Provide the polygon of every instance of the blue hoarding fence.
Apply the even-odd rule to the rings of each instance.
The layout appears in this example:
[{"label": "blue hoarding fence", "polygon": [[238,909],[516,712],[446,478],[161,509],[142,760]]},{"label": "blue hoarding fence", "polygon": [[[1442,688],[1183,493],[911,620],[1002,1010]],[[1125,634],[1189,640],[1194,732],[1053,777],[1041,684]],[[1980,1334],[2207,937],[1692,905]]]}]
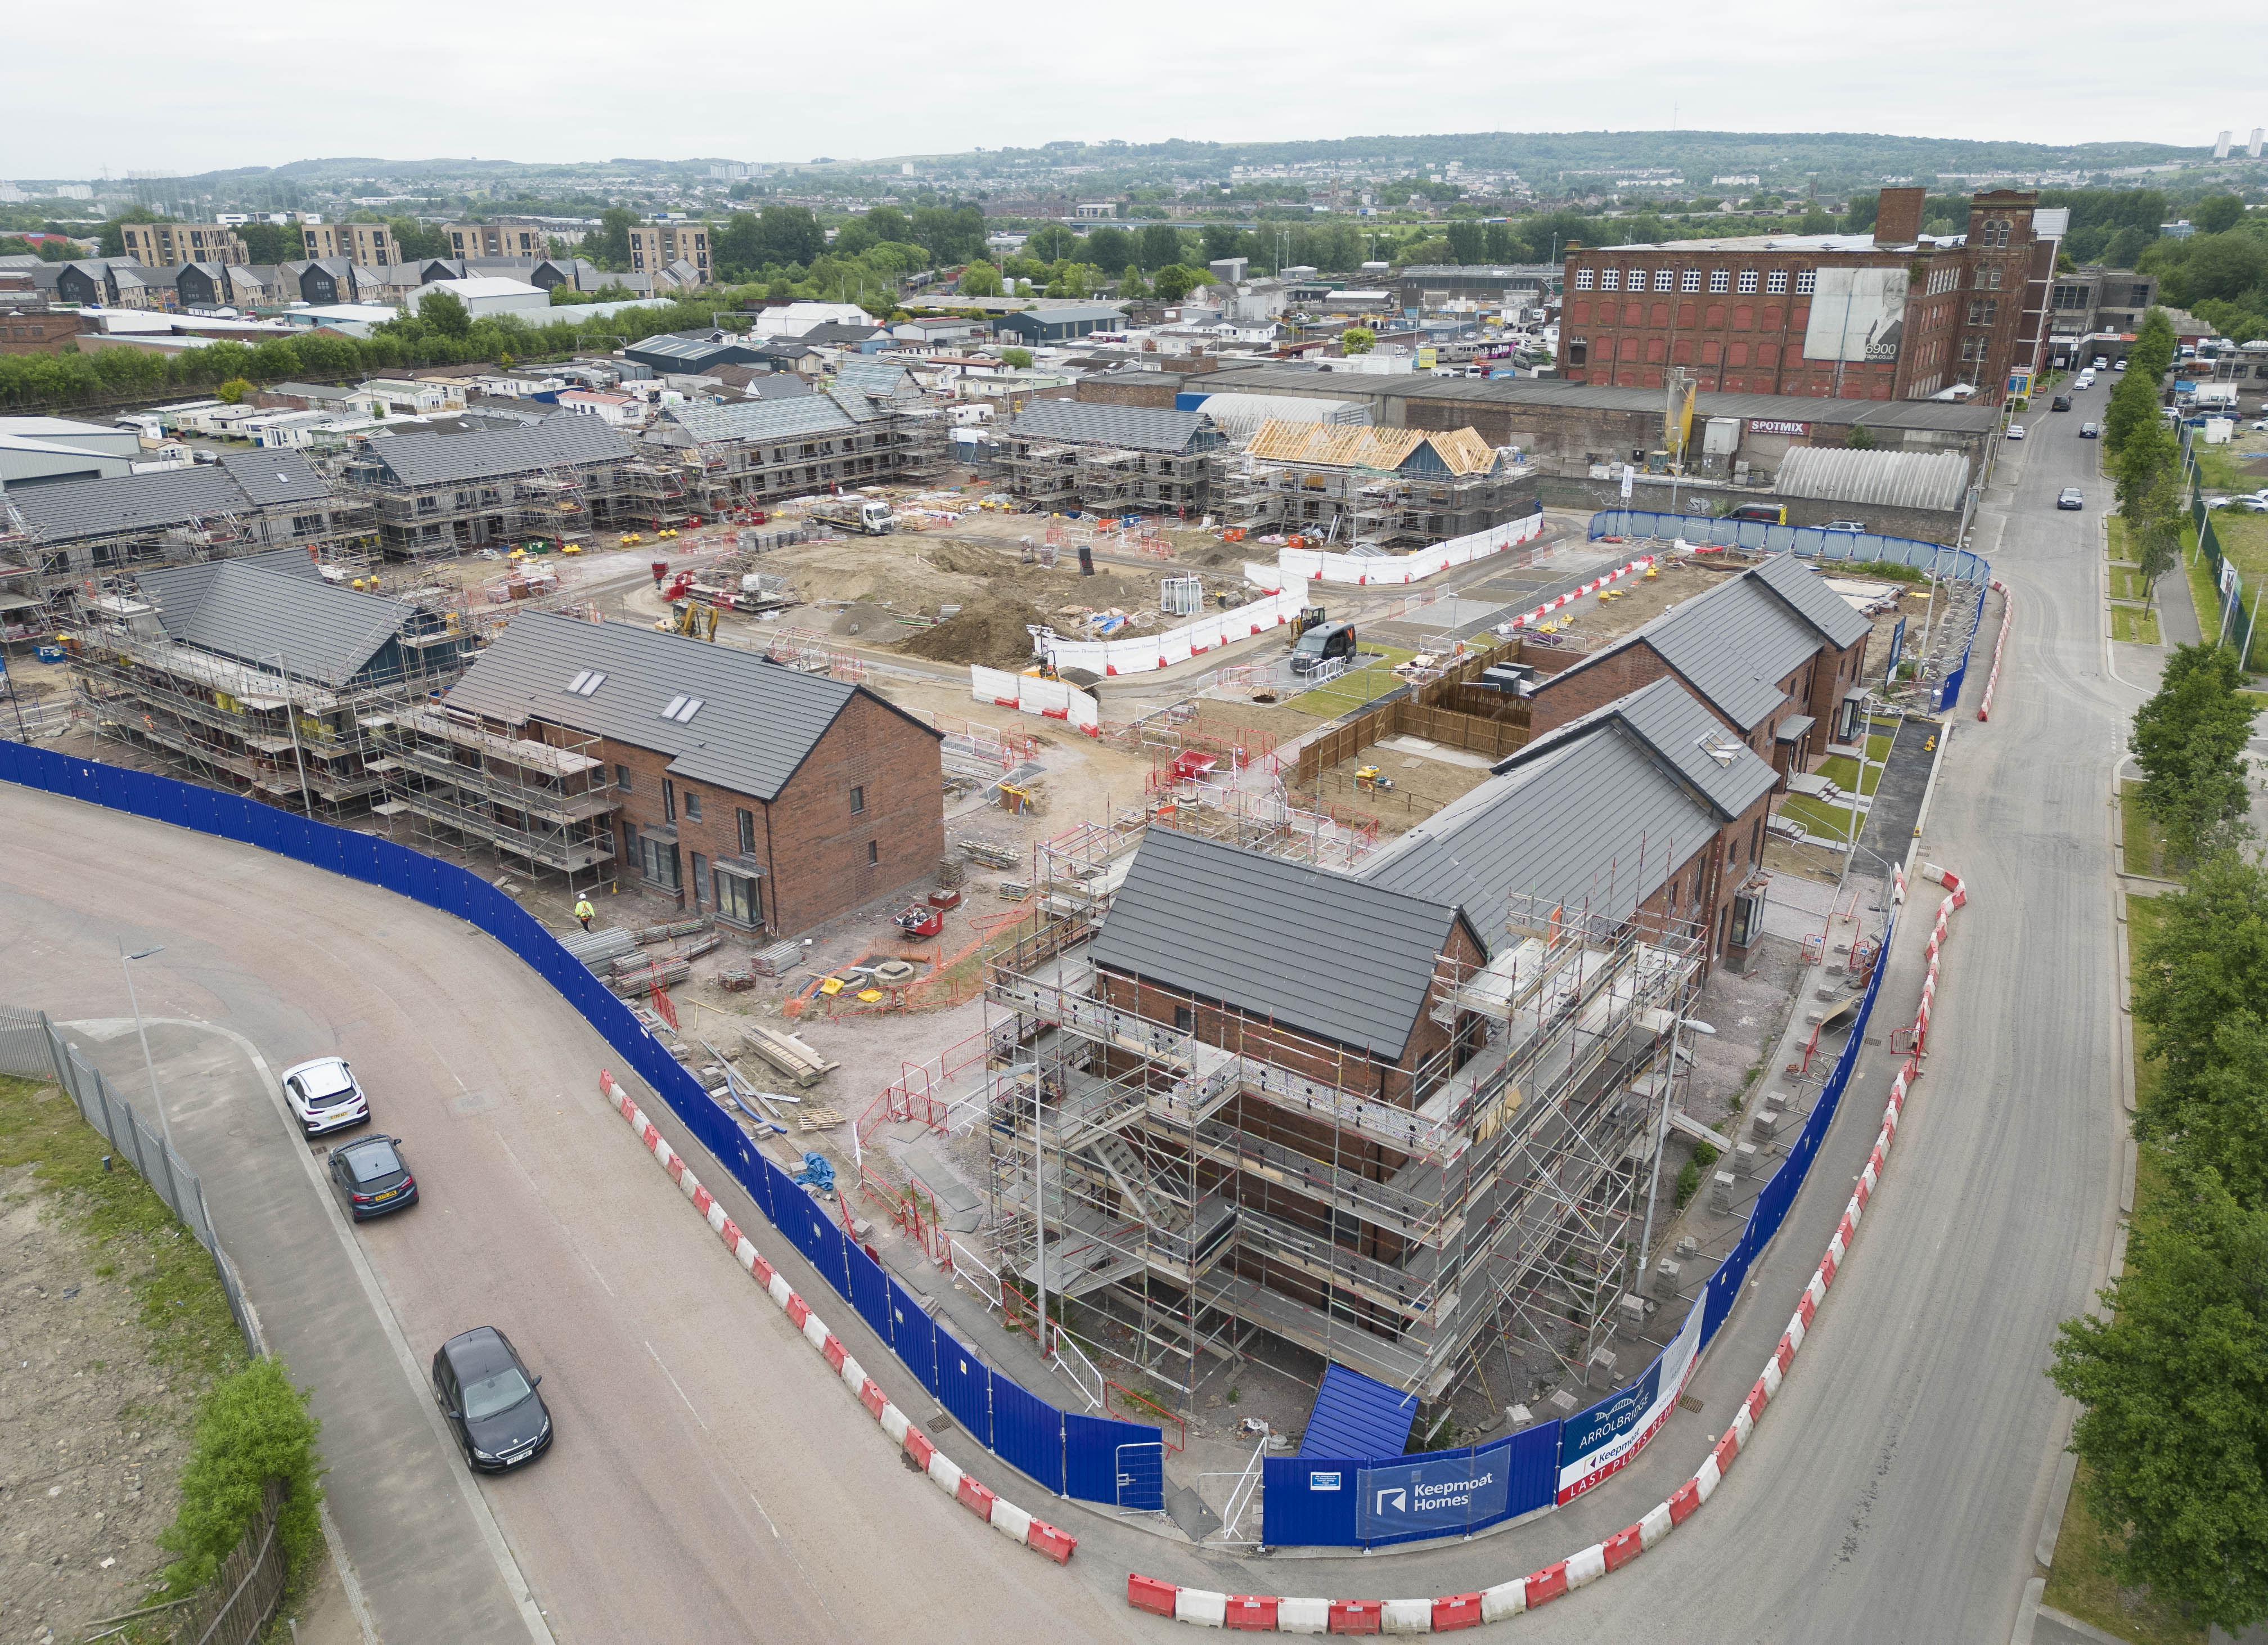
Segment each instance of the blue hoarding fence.
[{"label": "blue hoarding fence", "polygon": [[1933,572],[1942,579],[1988,582],[1991,568],[1980,557],[1957,548],[1874,533],[1830,532],[1816,527],[1798,527],[1645,511],[1616,509],[1594,513],[1586,533],[1589,541],[1612,536],[1629,538],[1662,537],[1699,545],[1733,547],[1760,553],[1789,552],[1825,564],[1889,562]]},{"label": "blue hoarding fence", "polygon": [[[0,739],[0,779],[250,845],[387,889],[462,918],[490,934],[551,984],[662,1100],[698,1143],[721,1162],[765,1214],[980,1443],[1053,1492],[1085,1501],[1156,1511],[1163,1509],[1162,1435],[1156,1426],[1064,1413],[1020,1388],[935,1324],[911,1294],[883,1272],[783,1169],[754,1150],[742,1132],[630,1010],[518,904],[467,870],[382,839],[186,783]],[[1122,1480],[1125,1457],[1134,1457],[1132,1484]]]}]

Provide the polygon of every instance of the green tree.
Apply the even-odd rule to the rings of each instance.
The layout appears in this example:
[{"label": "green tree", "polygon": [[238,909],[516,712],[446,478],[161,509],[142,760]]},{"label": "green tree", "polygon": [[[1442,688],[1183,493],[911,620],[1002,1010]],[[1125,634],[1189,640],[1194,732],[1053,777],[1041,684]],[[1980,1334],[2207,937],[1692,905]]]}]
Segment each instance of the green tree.
[{"label": "green tree", "polygon": [[1049,264],[1072,258],[1080,251],[1079,238],[1070,228],[1061,223],[1047,223],[1029,235],[1022,250],[1027,257]]},{"label": "green tree", "polygon": [[762,246],[758,218],[753,212],[737,211],[731,214],[723,228],[715,234],[712,247],[717,268],[725,277],[745,277],[755,273],[762,264]]},{"label": "green tree", "polygon": [[1206,283],[1207,277],[1202,273],[1177,264],[1168,264],[1156,271],[1152,282],[1154,295],[1160,301],[1170,303],[1178,302],[1190,291]]},{"label": "green tree", "polygon": [[[2213,1103],[2213,1082],[2221,1069],[2241,1064],[2243,1047],[2222,1043],[2223,1029],[2268,1022],[2268,872],[2231,852],[2198,863],[2182,894],[2160,899],[2161,921],[2135,958],[2132,1003],[2134,1022],[2146,1031],[2146,1053],[2162,1071],[2133,1123],[2137,1135],[2154,1143],[2187,1136]],[[2256,1175],[2248,1193],[2257,1200],[2264,1184]],[[2259,1103],[2263,1088],[2255,1087],[2250,1100]]]},{"label": "green tree", "polygon": [[1826,235],[1835,231],[1835,220],[1825,211],[1814,203],[1805,212],[1797,225],[1797,232],[1805,235]]},{"label": "green tree", "polygon": [[2176,342],[2169,319],[2163,308],[2154,305],[2146,314],[2128,357],[2128,374],[2139,369],[2147,379],[2154,394],[2160,379],[2169,370],[2176,351]]},{"label": "green tree", "polygon": [[1446,229],[1452,261],[1462,265],[1480,263],[1485,256],[1485,235],[1483,225],[1476,221],[1463,219],[1450,222]]},{"label": "green tree", "polygon": [[1875,447],[1876,440],[1873,432],[1866,424],[1854,423],[1848,431],[1845,442],[1847,448],[1857,450],[1870,450]]},{"label": "green tree", "polygon": [[914,243],[916,239],[912,224],[896,206],[884,204],[873,208],[860,220],[871,232],[877,243]]},{"label": "green tree", "polygon": [[417,308],[417,318],[427,328],[443,336],[454,338],[465,336],[471,329],[471,317],[462,300],[453,292],[428,285],[423,291]]},{"label": "green tree", "polygon": [[1510,264],[1528,261],[1528,250],[1506,223],[1491,223],[1484,226],[1484,250],[1486,262],[1497,264]]},{"label": "green tree", "polygon": [[601,210],[599,232],[585,240],[585,248],[589,259],[602,269],[622,270],[629,269],[630,258],[629,231],[638,222],[636,215],[625,208],[611,207]]},{"label": "green tree", "polygon": [[862,254],[880,242],[867,219],[854,218],[839,228],[830,246],[831,251],[839,257],[855,257]]},{"label": "green tree", "polygon": [[226,404],[240,404],[245,398],[254,391],[255,384],[241,377],[231,379],[217,385],[215,390],[216,396]]},{"label": "green tree", "polygon": [[1106,275],[1116,277],[1136,259],[1137,250],[1133,235],[1123,228],[1108,226],[1094,230],[1089,234],[1085,249],[1086,260]]},{"label": "green tree", "polygon": [[1144,271],[1153,273],[1179,263],[1182,254],[1182,245],[1179,232],[1166,224],[1150,224],[1142,228],[1138,237],[1138,262]]},{"label": "green tree", "polygon": [[2124,1272],[2102,1295],[2112,1317],[2066,1321],[2055,1347],[2051,1380],[2084,1407],[2073,1432],[2072,1448],[2088,1465],[2087,1501],[2100,1523],[2126,1528],[2125,1543],[2113,1556],[2117,1578],[2235,1633],[2268,1617],[2268,1211],[2241,1206],[2211,1169],[2174,1169],[2171,1188],[2138,1213],[2130,1232]]},{"label": "green tree", "polygon": [[2115,387],[2105,410],[2102,432],[2105,446],[2114,459],[2123,453],[2128,442],[2144,431],[2160,426],[2157,380],[2146,371],[2130,367]]},{"label": "green tree", "polygon": [[2236,194],[2225,193],[2203,198],[2192,208],[2191,215],[2193,225],[2200,234],[2222,235],[2245,218],[2246,208],[2242,197]]},{"label": "green tree", "polygon": [[387,219],[403,261],[415,262],[435,258],[449,258],[453,251],[447,236],[438,226],[426,226],[409,216]]},{"label": "green tree", "polygon": [[158,1545],[177,1557],[166,1572],[169,1593],[182,1597],[211,1582],[226,1556],[261,1511],[266,1483],[276,1479],[285,1489],[276,1525],[289,1568],[295,1568],[312,1553],[320,1537],[319,1458],[313,1446],[320,1426],[306,1411],[307,1395],[292,1388],[280,1361],[265,1358],[217,1382],[203,1398],[197,1415],[189,1459],[180,1479],[180,1503],[174,1523],[158,1537]]},{"label": "green tree", "polygon": [[1245,232],[1231,224],[1206,224],[1201,231],[1204,256],[1208,262],[1250,254]]},{"label": "green tree", "polygon": [[1121,276],[1117,284],[1117,294],[1122,299],[1144,299],[1151,295],[1149,288],[1144,281],[1138,268],[1130,263]]},{"label": "green tree", "polygon": [[804,207],[777,205],[765,207],[759,219],[762,263],[806,268],[826,250],[824,232],[813,212]]},{"label": "green tree", "polygon": [[2244,756],[2256,710],[2243,693],[2244,675],[2233,649],[2202,643],[2176,648],[2165,665],[2159,690],[2137,711],[2128,745],[2144,775],[2134,797],[2163,831],[2169,852],[2184,861],[2196,859],[2224,843],[2249,807]]},{"label": "green tree", "polygon": [[1033,355],[1029,350],[1020,347],[1005,347],[1001,351],[1001,357],[1005,364],[1017,370],[1029,369],[1033,363]]},{"label": "green tree", "polygon": [[1349,356],[1368,354],[1376,345],[1376,333],[1367,327],[1349,327],[1338,334],[1343,354]]},{"label": "green tree", "polygon": [[1002,294],[1002,283],[999,269],[993,264],[979,261],[968,264],[963,270],[959,282],[959,291],[964,295],[997,297]]}]

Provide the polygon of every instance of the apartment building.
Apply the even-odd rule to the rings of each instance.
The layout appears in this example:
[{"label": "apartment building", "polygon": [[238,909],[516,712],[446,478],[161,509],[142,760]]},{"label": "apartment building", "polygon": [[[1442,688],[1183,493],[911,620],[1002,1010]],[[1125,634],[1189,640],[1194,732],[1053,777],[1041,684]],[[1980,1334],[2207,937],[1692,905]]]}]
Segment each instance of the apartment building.
[{"label": "apartment building", "polygon": [[450,257],[460,260],[501,259],[539,262],[548,258],[549,236],[543,228],[532,223],[501,220],[490,223],[464,223],[446,225],[443,231],[450,241]]},{"label": "apartment building", "polygon": [[149,223],[126,223],[120,225],[125,259],[151,268],[171,268],[191,262],[247,264],[253,261],[245,241],[232,228],[218,224],[189,224],[163,221]]},{"label": "apartment building", "polygon": [[[401,251],[390,228],[383,224],[344,223],[304,225],[305,259],[313,262],[342,258],[355,264],[374,268],[385,268],[402,261]],[[249,262],[248,256],[240,255],[234,261]]]},{"label": "apartment building", "polygon": [[631,272],[652,275],[661,273],[681,262],[690,265],[697,275],[697,284],[710,284],[711,275],[710,230],[705,224],[663,224],[636,225],[629,230]]}]

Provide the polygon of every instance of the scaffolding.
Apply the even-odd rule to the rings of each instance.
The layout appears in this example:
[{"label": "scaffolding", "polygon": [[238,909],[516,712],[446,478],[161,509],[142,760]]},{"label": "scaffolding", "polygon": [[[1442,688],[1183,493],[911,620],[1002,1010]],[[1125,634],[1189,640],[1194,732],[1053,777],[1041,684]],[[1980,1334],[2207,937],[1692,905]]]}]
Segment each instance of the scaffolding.
[{"label": "scaffolding", "polygon": [[[987,1129],[992,1221],[1007,1274],[1089,1315],[1080,1329],[1191,1409],[1209,1359],[1233,1360],[1264,1332],[1433,1401],[1447,1397],[1494,1342],[1543,1349],[1563,1366],[1585,1365],[1629,1311],[1660,1128],[1676,1067],[1675,1029],[1701,976],[1701,936],[1692,926],[1650,915],[1613,924],[1567,907],[1515,899],[1494,955],[1484,964],[1438,957],[1414,1050],[1400,1063],[1192,998],[1167,1022],[1143,1013],[1169,989],[1100,970],[1088,956],[1101,898],[1048,896],[1039,927],[987,958],[987,1061],[972,1093],[949,1110]],[[1048,854],[1042,874],[1090,888],[1108,874],[1124,841],[1108,830]]]},{"label": "scaffolding", "polygon": [[383,466],[373,460],[347,462],[341,473],[340,489],[353,506],[366,515],[378,548],[388,557],[415,560],[453,557],[470,547],[541,538],[560,542],[585,537],[605,526],[619,503],[632,493],[635,484],[626,471],[639,466],[626,461],[537,465],[518,474],[439,480],[415,486],[385,483]]},{"label": "scaffolding", "polygon": [[572,891],[578,874],[604,869],[615,857],[611,815],[620,798],[597,736],[564,737],[556,743],[504,734],[456,710],[409,704],[362,717],[374,755],[365,767],[383,786],[383,797],[372,809],[390,818],[405,815],[430,837],[438,830],[460,842],[478,842],[535,870],[549,869],[564,874]]},{"label": "scaffolding", "polygon": [[1017,497],[1048,511],[1074,504],[1079,498],[1080,447],[1053,441],[1034,441],[1011,446],[1007,465],[1011,491]]}]

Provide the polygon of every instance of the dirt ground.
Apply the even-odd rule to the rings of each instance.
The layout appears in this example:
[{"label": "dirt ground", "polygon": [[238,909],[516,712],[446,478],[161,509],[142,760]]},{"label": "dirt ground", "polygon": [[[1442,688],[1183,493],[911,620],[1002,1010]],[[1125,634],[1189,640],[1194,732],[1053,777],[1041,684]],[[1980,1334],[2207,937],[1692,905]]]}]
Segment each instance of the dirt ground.
[{"label": "dirt ground", "polygon": [[1543,620],[1592,646],[1628,633],[1675,605],[1708,590],[1739,569],[1723,567],[1716,556],[1706,559],[1666,561],[1650,580],[1644,573],[1627,578],[1600,593],[1612,596],[1603,601],[1595,594],[1575,601]]},{"label": "dirt ground", "polygon": [[[1314,784],[1296,791],[1294,801],[1324,810],[1343,820],[1378,822],[1381,836],[1398,835],[1416,827],[1447,804],[1485,782],[1491,775],[1485,763],[1470,765],[1435,759],[1401,747],[1376,744],[1320,774]],[[1356,771],[1373,763],[1394,786],[1389,792],[1364,792],[1357,786]]]}]

